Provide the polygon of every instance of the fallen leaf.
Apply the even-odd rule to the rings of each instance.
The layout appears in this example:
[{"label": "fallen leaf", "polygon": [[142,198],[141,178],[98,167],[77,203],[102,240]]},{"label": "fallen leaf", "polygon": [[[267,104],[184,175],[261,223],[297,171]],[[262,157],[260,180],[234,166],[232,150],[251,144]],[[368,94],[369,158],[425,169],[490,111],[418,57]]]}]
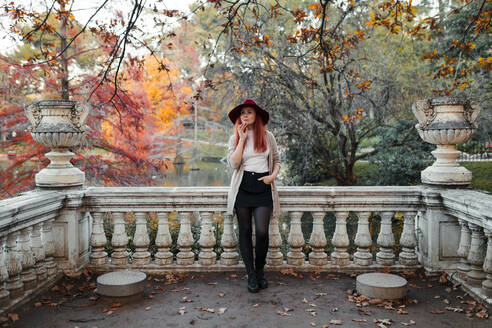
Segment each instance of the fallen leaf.
[{"label": "fallen leaf", "polygon": [[40,302],[36,302],[35,304],[34,302],[34,307],[41,307],[42,305],[42,303]]},{"label": "fallen leaf", "polygon": [[458,312],[464,312],[464,309],[455,307],[446,307],[445,309],[449,311]]},{"label": "fallen leaf", "polygon": [[146,307],[145,310],[147,311],[151,309],[150,305],[149,307]]},{"label": "fallen leaf", "polygon": [[202,307],[198,307],[195,309],[199,309],[197,310],[207,312],[213,313],[216,311],[212,308]]},{"label": "fallen leaf", "polygon": [[419,289],[423,287],[421,287],[411,283],[407,284],[411,287]]},{"label": "fallen leaf", "polygon": [[342,320],[330,320],[329,324],[338,325],[342,325]]},{"label": "fallen leaf", "polygon": [[219,308],[217,313],[220,314],[222,314],[226,312],[227,308],[228,307],[222,307],[224,308]]},{"label": "fallen leaf", "polygon": [[443,302],[447,304],[449,304],[449,300],[447,299],[443,299]]},{"label": "fallen leaf", "polygon": [[486,310],[484,309],[476,313],[476,316],[479,318],[485,319],[488,318],[488,314]]},{"label": "fallen leaf", "polygon": [[317,307],[317,305],[313,303],[308,304],[313,307]]},{"label": "fallen leaf", "polygon": [[207,284],[209,285],[217,285],[217,282],[211,282],[209,283]]},{"label": "fallen leaf", "polygon": [[221,292],[217,295],[220,297],[224,297],[225,294]]},{"label": "fallen leaf", "polygon": [[8,318],[12,320],[14,322],[19,320],[19,318],[18,314],[14,313],[9,313],[8,316]]},{"label": "fallen leaf", "polygon": [[446,284],[448,281],[446,272],[442,272],[444,273],[440,276],[439,281],[442,284]]},{"label": "fallen leaf", "polygon": [[303,298],[302,302],[304,303],[308,303],[308,300],[305,298]]},{"label": "fallen leaf", "polygon": [[352,321],[359,322],[367,322],[367,319],[352,318]]},{"label": "fallen leaf", "polygon": [[338,310],[338,308],[334,307],[336,308],[332,308],[331,311],[332,312],[337,312]]},{"label": "fallen leaf", "polygon": [[109,311],[105,314],[110,315],[115,311]]},{"label": "fallen leaf", "polygon": [[408,312],[403,310],[404,309],[400,308],[397,310],[397,314],[408,314]]},{"label": "fallen leaf", "polygon": [[445,312],[441,310],[434,310],[430,312],[433,314],[442,314]]},{"label": "fallen leaf", "polygon": [[184,315],[184,313],[188,312],[186,311],[186,307],[182,306],[184,307],[180,307],[177,313],[181,314],[179,315]]},{"label": "fallen leaf", "polygon": [[56,285],[52,287],[51,290],[52,291],[59,291],[60,290],[58,285]]},{"label": "fallen leaf", "polygon": [[310,322],[310,325],[314,327],[315,325],[316,327],[316,323],[312,322]]},{"label": "fallen leaf", "polygon": [[411,322],[405,323],[406,322],[401,322],[402,325],[407,326],[415,325],[416,323],[415,321],[411,320],[409,321]]},{"label": "fallen leaf", "polygon": [[252,306],[256,308],[260,305],[258,303],[257,303]]}]

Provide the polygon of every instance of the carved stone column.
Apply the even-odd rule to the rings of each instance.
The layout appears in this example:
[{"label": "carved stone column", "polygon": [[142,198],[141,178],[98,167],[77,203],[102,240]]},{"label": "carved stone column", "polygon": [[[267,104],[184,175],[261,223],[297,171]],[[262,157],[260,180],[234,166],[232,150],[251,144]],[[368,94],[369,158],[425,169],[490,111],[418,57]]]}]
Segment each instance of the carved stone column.
[{"label": "carved stone column", "polygon": [[34,254],[35,259],[36,263],[34,267],[36,272],[38,282],[44,282],[47,277],[47,270],[45,266],[45,257],[46,259],[45,246],[41,237],[41,231],[43,223],[39,223],[33,226],[33,230],[31,234],[31,248]]},{"label": "carved stone column", "polygon": [[169,221],[168,223],[169,213],[167,212],[157,212],[158,222],[158,229],[156,237],[156,246],[158,247],[158,251],[155,255],[155,263],[159,265],[168,265],[173,263],[173,254],[169,250],[172,244],[172,240],[169,229]]},{"label": "carved stone column", "polygon": [[224,229],[221,240],[221,245],[223,249],[220,259],[220,263],[223,265],[234,265],[238,264],[238,260],[239,256],[236,250],[237,242],[238,244],[237,238],[234,231],[233,224],[233,216],[223,213],[224,217]]},{"label": "carved stone column", "polygon": [[151,258],[150,253],[148,249],[150,242],[147,229],[147,212],[135,212],[136,224],[136,228],[134,236],[133,242],[135,246],[135,252],[133,255],[133,264],[138,265],[143,265],[151,263]]},{"label": "carved stone column", "polygon": [[212,232],[212,212],[200,212],[201,222],[201,229],[199,241],[199,245],[201,246],[201,250],[199,254],[199,262],[201,265],[208,266],[212,265],[216,263],[216,253],[212,250],[216,244],[215,238]]},{"label": "carved stone column", "polygon": [[369,226],[369,222],[370,212],[358,212],[358,223],[356,236],[354,242],[357,247],[357,251],[354,255],[354,263],[358,265],[367,266],[372,265],[372,255],[370,249],[372,245],[372,239],[370,233]]},{"label": "carved stone column", "polygon": [[336,226],[332,241],[335,248],[331,255],[333,264],[341,266],[349,265],[349,255],[347,251],[348,246],[350,245],[346,225],[346,219],[349,213],[345,211],[335,211],[336,221]]},{"label": "carved stone column", "polygon": [[55,249],[55,245],[53,235],[53,225],[54,219],[48,220],[43,223],[42,234],[42,239],[44,240],[45,250],[45,265],[47,272],[48,277],[52,277],[56,275],[57,271],[57,267],[56,263],[54,259]]},{"label": "carved stone column", "polygon": [[471,238],[471,234],[468,225],[467,221],[458,218],[461,229],[459,247],[456,254],[460,257],[460,262],[457,267],[458,274],[461,279],[465,280],[467,279],[467,275],[470,270],[470,266],[467,260],[470,248]]},{"label": "carved stone column", "polygon": [[6,290],[4,284],[8,279],[8,273],[7,268],[5,262],[5,251],[4,253],[6,237],[0,237],[0,307],[5,305],[8,302],[10,293],[7,289]]},{"label": "carved stone column", "polygon": [[6,288],[10,293],[10,297],[11,299],[19,297],[23,295],[23,283],[21,279],[20,274],[22,271],[21,259],[20,261],[17,250],[16,242],[19,235],[18,231],[10,233],[7,237],[7,242],[5,246],[6,260],[6,264],[9,277],[6,284]]},{"label": "carved stone column", "polygon": [[305,255],[302,251],[302,247],[303,247],[305,243],[301,228],[301,218],[304,212],[289,212],[290,219],[291,221],[291,225],[288,240],[289,247],[290,249],[287,255],[287,264],[295,266],[302,266],[305,262]]},{"label": "carved stone column", "polygon": [[103,221],[103,217],[104,213],[100,212],[92,212],[93,221],[93,225],[91,239],[90,243],[92,248],[90,256],[90,263],[93,265],[103,265],[107,263],[108,258],[107,253],[103,250],[107,242],[106,236],[104,230]]},{"label": "carved stone column", "polygon": [[311,265],[320,266],[327,264],[327,255],[324,250],[327,244],[327,242],[324,230],[323,222],[326,212],[313,212],[313,229],[311,234],[309,243],[313,250],[309,255],[309,261]]},{"label": "carved stone column", "polygon": [[413,266],[418,264],[418,258],[414,248],[417,246],[417,241],[415,233],[415,221],[416,211],[410,211],[408,212],[404,212],[404,225],[402,234],[400,240],[400,245],[402,246],[402,250],[399,255],[399,260],[401,264],[409,266]]},{"label": "carved stone column", "polygon": [[113,252],[111,255],[111,263],[116,265],[129,264],[129,255],[126,249],[128,244],[129,239],[126,230],[124,219],[125,212],[112,212],[112,216],[114,225],[114,230],[111,242],[113,248]]},{"label": "carved stone column", "polygon": [[272,216],[270,221],[269,230],[269,249],[267,254],[266,263],[269,266],[278,266],[283,264],[283,255],[281,251],[282,241],[281,235],[279,231],[279,220],[278,216]]},{"label": "carved stone column", "polygon": [[28,227],[21,230],[21,233],[18,241],[18,245],[19,255],[21,259],[21,263],[23,270],[21,274],[21,279],[24,285],[24,290],[29,290],[33,288],[37,285],[37,277],[33,268],[35,261],[34,254],[31,249],[30,236],[31,231],[33,227]]},{"label": "carved stone column", "polygon": [[193,212],[179,212],[180,224],[180,229],[177,242],[178,243],[179,251],[177,255],[177,265],[192,265],[194,262],[194,254],[191,250],[193,243],[193,236],[191,230],[191,222],[190,222]]},{"label": "carved stone column", "polygon": [[472,237],[471,241],[469,254],[467,259],[471,266],[470,270],[467,275],[467,280],[472,286],[477,287],[481,286],[482,282],[485,278],[485,274],[482,267],[484,262],[485,257],[484,250],[485,247],[483,237],[484,237],[483,228],[474,224],[469,223],[469,227],[472,232]]},{"label": "carved stone column", "polygon": [[483,267],[483,269],[486,274],[486,278],[482,283],[482,289],[484,293],[487,297],[492,297],[492,230],[486,229],[485,232],[488,240],[487,245],[487,250],[485,259]]},{"label": "carved stone column", "polygon": [[381,225],[380,232],[377,239],[377,242],[380,247],[380,251],[376,255],[376,260],[378,264],[385,266],[390,266],[394,264],[395,256],[393,252],[393,247],[395,243],[394,236],[392,230],[392,218],[395,212],[385,212],[387,211],[379,213],[381,214]]}]

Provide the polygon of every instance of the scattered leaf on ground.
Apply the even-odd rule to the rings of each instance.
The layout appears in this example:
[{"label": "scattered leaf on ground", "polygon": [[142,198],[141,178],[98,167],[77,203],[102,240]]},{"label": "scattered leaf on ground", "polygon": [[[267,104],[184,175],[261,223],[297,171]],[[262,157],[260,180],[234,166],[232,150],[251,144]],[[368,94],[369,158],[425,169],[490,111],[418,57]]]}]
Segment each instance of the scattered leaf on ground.
[{"label": "scattered leaf on ground", "polygon": [[329,324],[338,325],[342,325],[342,320],[338,320],[332,319],[334,320],[330,320]]}]

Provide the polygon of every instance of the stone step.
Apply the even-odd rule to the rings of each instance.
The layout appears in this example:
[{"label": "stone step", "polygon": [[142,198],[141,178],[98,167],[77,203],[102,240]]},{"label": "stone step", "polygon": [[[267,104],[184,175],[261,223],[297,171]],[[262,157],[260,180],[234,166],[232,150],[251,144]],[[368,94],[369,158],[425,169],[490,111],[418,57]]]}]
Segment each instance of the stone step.
[{"label": "stone step", "polygon": [[387,299],[399,299],[405,297],[407,293],[407,280],[404,278],[394,274],[380,273],[374,272],[376,273],[367,273],[357,276],[356,281],[356,289],[359,294],[370,298]]}]

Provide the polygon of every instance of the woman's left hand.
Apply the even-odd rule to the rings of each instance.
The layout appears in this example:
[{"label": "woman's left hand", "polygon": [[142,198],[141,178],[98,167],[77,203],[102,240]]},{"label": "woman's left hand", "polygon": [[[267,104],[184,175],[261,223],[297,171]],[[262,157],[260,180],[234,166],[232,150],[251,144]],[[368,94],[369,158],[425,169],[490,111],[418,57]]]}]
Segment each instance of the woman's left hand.
[{"label": "woman's left hand", "polygon": [[259,180],[257,181],[262,181],[266,184],[271,184],[275,179],[275,177],[271,175],[267,175],[269,176],[265,176],[257,179]]}]

